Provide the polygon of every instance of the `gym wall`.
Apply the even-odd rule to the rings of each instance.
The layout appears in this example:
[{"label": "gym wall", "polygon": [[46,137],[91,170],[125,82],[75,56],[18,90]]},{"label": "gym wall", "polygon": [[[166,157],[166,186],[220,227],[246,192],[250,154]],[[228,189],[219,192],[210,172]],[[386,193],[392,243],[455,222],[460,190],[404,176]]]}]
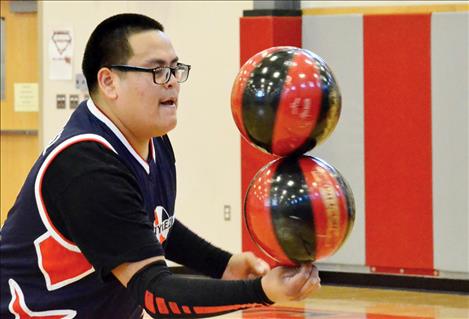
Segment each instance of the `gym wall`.
[{"label": "gym wall", "polygon": [[[335,74],[342,92],[343,106],[341,118],[335,131],[329,139],[309,153],[324,159],[339,169],[350,183],[355,195],[357,209],[355,226],[345,245],[334,256],[318,263],[321,270],[363,273],[399,274],[445,278],[469,279],[469,189],[468,76],[469,6],[459,3],[435,5],[432,1],[431,5],[371,6],[302,8],[301,28],[296,30],[297,16],[284,17],[281,12],[253,11],[241,18],[241,64],[255,53],[270,46],[289,45],[301,46],[322,56],[329,64]],[[242,169],[242,194],[246,191],[249,182],[259,168],[272,159],[242,142],[241,147]],[[243,227],[243,250],[253,250],[262,255]]]},{"label": "gym wall", "polygon": [[335,256],[323,262],[323,268],[444,277],[469,278],[469,111],[468,79],[469,17],[467,3],[465,6],[393,7],[325,9],[303,8],[303,47],[317,53],[326,60],[336,75],[343,97],[342,115],[336,130],[328,141],[310,152],[336,166],[349,181],[354,192],[357,206],[355,227],[347,242]]}]

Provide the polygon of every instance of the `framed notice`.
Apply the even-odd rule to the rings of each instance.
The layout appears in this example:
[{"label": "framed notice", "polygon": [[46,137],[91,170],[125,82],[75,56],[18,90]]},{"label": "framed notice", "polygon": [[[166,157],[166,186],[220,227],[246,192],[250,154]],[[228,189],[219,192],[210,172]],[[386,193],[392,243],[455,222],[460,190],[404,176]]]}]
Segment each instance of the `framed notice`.
[{"label": "framed notice", "polygon": [[39,110],[38,101],[39,101],[38,96],[38,83],[14,83],[14,108],[15,112],[36,112]]}]

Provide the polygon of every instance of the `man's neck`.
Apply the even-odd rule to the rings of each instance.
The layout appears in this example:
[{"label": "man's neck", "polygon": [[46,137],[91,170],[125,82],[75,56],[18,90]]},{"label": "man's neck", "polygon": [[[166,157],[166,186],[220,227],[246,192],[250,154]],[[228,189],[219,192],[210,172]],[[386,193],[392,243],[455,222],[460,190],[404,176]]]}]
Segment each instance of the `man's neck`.
[{"label": "man's neck", "polygon": [[102,99],[97,96],[92,98],[93,101],[98,109],[116,126],[132,147],[137,153],[141,158],[147,161],[149,156],[149,147],[150,139],[146,138],[139,138],[128,129],[124,124],[111,110],[109,105]]}]

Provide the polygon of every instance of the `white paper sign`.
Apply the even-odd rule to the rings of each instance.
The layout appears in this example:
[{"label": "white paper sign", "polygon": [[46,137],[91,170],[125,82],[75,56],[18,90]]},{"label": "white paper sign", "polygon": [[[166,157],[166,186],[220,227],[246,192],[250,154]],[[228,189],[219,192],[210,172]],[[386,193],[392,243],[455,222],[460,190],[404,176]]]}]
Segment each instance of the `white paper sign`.
[{"label": "white paper sign", "polygon": [[51,31],[49,39],[49,79],[54,80],[71,80],[72,78],[73,45],[73,36],[71,28],[58,28]]},{"label": "white paper sign", "polygon": [[38,83],[14,83],[14,112],[36,112],[39,110],[38,101],[39,101],[38,96]]}]

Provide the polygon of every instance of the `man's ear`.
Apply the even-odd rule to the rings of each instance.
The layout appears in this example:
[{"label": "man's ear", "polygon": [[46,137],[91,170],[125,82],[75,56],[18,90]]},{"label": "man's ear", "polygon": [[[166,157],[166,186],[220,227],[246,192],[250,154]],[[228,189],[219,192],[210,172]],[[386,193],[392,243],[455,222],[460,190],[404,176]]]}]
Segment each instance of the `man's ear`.
[{"label": "man's ear", "polygon": [[110,99],[116,99],[118,96],[117,89],[119,78],[116,73],[113,73],[109,68],[103,67],[98,72],[97,77],[97,81],[101,91],[104,96]]}]

